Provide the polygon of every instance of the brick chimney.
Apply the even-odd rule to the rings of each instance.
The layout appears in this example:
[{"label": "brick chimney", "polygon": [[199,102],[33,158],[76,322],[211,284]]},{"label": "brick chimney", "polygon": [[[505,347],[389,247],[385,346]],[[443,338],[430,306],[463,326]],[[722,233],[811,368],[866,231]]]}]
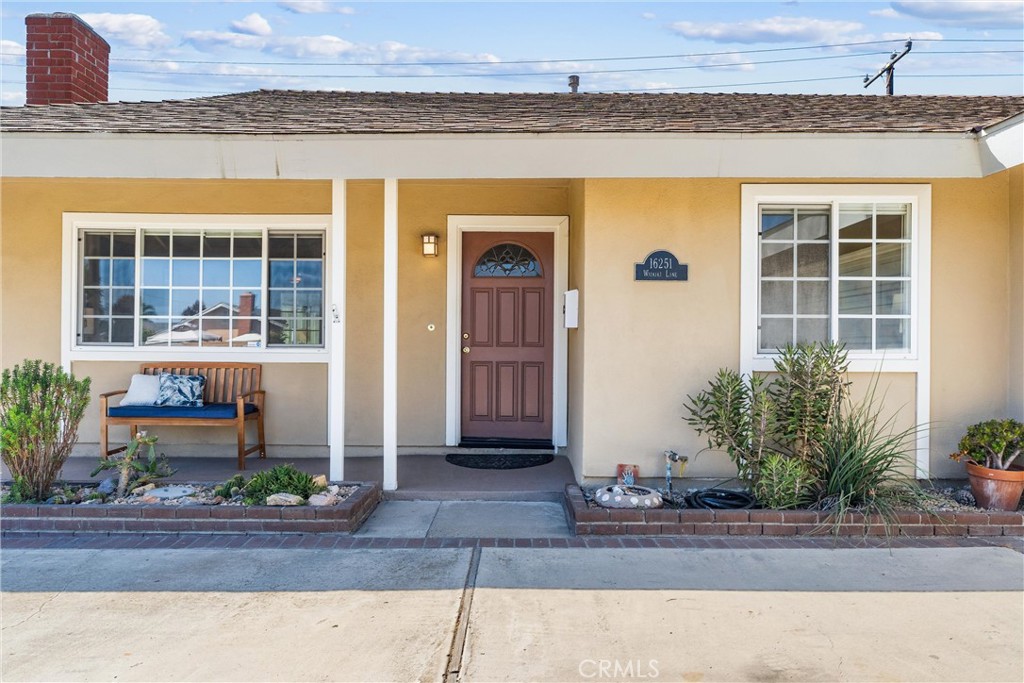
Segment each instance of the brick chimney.
[{"label": "brick chimney", "polygon": [[26,104],[33,105],[106,102],[108,98],[109,44],[78,16],[68,13],[32,14],[26,17]]}]

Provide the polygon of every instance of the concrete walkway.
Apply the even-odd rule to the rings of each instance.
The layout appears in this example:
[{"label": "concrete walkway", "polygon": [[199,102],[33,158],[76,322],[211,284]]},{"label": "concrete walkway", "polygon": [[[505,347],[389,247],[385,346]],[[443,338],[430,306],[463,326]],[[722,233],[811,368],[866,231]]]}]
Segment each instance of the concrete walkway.
[{"label": "concrete walkway", "polygon": [[5,549],[2,554],[2,680],[7,681],[572,681],[611,680],[712,681],[783,680],[1020,681],[1024,675],[1024,564],[1019,553],[999,548],[808,550],[742,550],[441,548],[412,550],[28,550]]},{"label": "concrete walkway", "polygon": [[566,538],[571,537],[564,508],[561,503],[547,502],[455,501],[415,501],[387,500],[382,502],[355,535],[382,538]]}]

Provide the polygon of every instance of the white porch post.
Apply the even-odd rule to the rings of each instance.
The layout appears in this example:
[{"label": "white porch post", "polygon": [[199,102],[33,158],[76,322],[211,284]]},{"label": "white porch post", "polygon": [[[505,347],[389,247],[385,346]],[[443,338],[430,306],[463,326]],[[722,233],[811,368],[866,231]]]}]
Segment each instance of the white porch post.
[{"label": "white porch post", "polygon": [[384,276],[383,291],[384,295],[383,312],[383,490],[394,490],[398,488],[397,473],[397,412],[398,380],[397,376],[398,272],[398,203],[397,178],[386,178],[384,182]]},{"label": "white porch post", "polygon": [[329,477],[332,482],[344,480],[346,348],[346,274],[347,267],[346,181],[342,179],[332,179],[332,220],[328,243],[330,251],[330,298],[331,302],[329,342],[330,346],[328,419],[329,429]]}]

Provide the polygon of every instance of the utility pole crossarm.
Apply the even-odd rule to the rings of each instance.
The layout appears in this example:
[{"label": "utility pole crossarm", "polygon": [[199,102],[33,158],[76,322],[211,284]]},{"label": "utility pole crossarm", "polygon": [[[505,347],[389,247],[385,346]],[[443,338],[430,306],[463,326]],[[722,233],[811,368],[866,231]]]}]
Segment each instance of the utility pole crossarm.
[{"label": "utility pole crossarm", "polygon": [[905,44],[903,52],[898,54],[895,51],[891,54],[889,62],[884,66],[872,77],[864,76],[864,87],[866,88],[884,74],[886,78],[886,94],[890,96],[894,94],[894,68],[896,63],[910,52],[912,48],[912,42],[909,38]]}]

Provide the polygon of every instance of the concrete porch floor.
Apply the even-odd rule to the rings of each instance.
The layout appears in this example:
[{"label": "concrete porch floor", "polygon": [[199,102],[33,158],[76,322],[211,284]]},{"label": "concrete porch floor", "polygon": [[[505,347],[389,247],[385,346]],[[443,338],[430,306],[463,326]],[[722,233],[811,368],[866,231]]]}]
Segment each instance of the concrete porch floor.
[{"label": "concrete porch floor", "polygon": [[[385,497],[392,500],[481,500],[560,501],[566,484],[575,482],[572,467],[567,458],[556,455],[551,463],[535,467],[511,470],[487,470],[459,467],[446,462],[444,455],[399,455],[398,460],[398,490],[385,493]],[[234,457],[168,457],[171,466],[178,471],[166,482],[218,482],[226,480],[238,473]],[[329,473],[328,458],[265,459],[261,460],[251,457],[246,462],[245,476],[283,464],[293,464],[296,468],[314,475]],[[383,459],[379,457],[358,457],[345,459],[345,481],[382,481]],[[89,476],[98,459],[91,457],[71,457],[65,465],[59,478],[71,482],[99,480],[112,475],[111,471],[102,472],[96,477]],[[2,471],[4,481],[10,481],[10,474],[5,466]]]}]

